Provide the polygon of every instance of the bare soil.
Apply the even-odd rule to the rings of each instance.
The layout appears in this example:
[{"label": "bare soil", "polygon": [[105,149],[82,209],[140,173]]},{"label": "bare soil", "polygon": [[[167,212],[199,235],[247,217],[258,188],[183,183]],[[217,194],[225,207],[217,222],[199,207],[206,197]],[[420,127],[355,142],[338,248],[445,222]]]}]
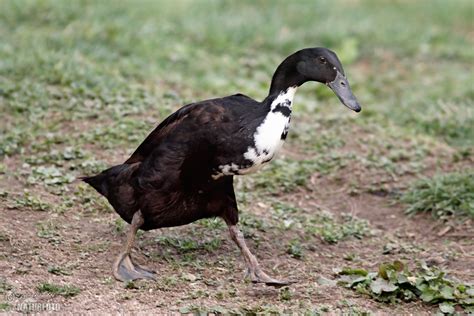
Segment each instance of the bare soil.
[{"label": "bare soil", "polygon": [[[38,211],[10,209],[4,200],[0,205],[3,218],[0,233],[0,276],[12,287],[2,295],[13,311],[24,311],[25,303],[48,303],[44,310],[59,309],[59,313],[109,312],[146,314],[190,311],[194,306],[209,311],[292,311],[315,310],[332,312],[351,311],[365,311],[390,314],[430,314],[436,312],[437,307],[417,302],[393,306],[377,302],[339,286],[318,285],[318,277],[334,279],[334,268],[348,266],[377,270],[379,263],[402,259],[412,267],[420,260],[442,267],[452,276],[467,282],[474,282],[474,229],[471,221],[445,223],[436,221],[426,214],[410,218],[405,215],[403,206],[393,202],[390,189],[401,185],[402,179],[380,192],[350,194],[344,185],[349,179],[357,176],[360,186],[373,182],[375,178],[358,177],[356,166],[345,168],[353,174],[341,173],[339,177],[322,177],[315,174],[311,179],[312,190],[299,189],[295,192],[278,196],[279,200],[309,209],[328,210],[336,215],[347,212],[369,221],[372,235],[359,239],[351,238],[332,245],[322,240],[309,246],[301,259],[292,258],[286,251],[289,240],[299,236],[298,230],[281,231],[277,229],[255,230],[247,241],[266,271],[273,276],[297,281],[286,290],[248,283],[243,280],[244,266],[240,253],[228,236],[226,229],[210,230],[198,224],[147,232],[140,235],[133,255],[136,261],[158,272],[158,281],[140,281],[128,286],[114,280],[111,273],[111,265],[124,243],[126,230],[118,231],[115,222],[118,216],[112,212],[85,213],[78,204],[62,214]],[[200,249],[183,252],[159,246],[156,239],[164,236],[196,239],[205,242],[217,237],[222,241],[215,251]],[[37,286],[45,282],[62,285],[69,284],[80,288],[80,293],[70,298],[38,292]],[[252,213],[261,218],[268,216],[266,201],[261,201],[242,211]],[[38,223],[52,223],[56,235],[46,239],[38,236]],[[67,275],[56,275],[47,271],[52,267],[62,267]]]}]

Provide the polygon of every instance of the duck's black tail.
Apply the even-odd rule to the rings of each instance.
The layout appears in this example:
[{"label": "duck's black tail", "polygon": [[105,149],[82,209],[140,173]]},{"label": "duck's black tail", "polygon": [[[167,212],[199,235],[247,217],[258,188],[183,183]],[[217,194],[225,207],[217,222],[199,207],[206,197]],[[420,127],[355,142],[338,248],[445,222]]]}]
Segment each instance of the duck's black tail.
[{"label": "duck's black tail", "polygon": [[102,173],[94,176],[89,176],[79,177],[78,179],[83,181],[90,185],[98,192],[104,196],[107,196],[107,187],[105,179],[106,175]]},{"label": "duck's black tail", "polygon": [[138,164],[122,164],[114,166],[103,171],[100,174],[93,176],[80,177],[79,179],[87,183],[92,186],[95,190],[104,196],[107,197],[115,191],[115,188],[125,185],[129,184],[132,177],[133,171],[137,170]]},{"label": "duck's black tail", "polygon": [[135,190],[132,184],[134,171],[139,167],[139,162],[134,164],[124,164],[115,166],[105,170],[99,174],[94,176],[84,177],[78,178],[92,186],[95,190],[108,199],[109,202],[120,215],[129,223],[136,209]]}]

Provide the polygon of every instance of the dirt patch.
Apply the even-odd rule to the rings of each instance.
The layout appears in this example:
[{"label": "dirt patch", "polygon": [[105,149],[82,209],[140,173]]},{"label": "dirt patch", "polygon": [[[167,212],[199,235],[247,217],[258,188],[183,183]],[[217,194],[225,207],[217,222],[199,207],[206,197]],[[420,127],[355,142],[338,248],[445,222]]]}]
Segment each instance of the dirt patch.
[{"label": "dirt patch", "polygon": [[[351,238],[332,244],[316,239],[305,245],[304,255],[299,259],[292,258],[287,252],[288,241],[301,235],[296,229],[283,232],[271,227],[262,231],[253,229],[247,241],[260,260],[262,266],[272,275],[298,281],[284,291],[261,285],[254,285],[242,281],[244,266],[237,248],[230,240],[224,227],[210,230],[199,224],[142,233],[133,255],[137,261],[157,271],[159,275],[158,282],[136,282],[132,288],[125,288],[123,284],[115,281],[111,274],[111,265],[125,238],[125,232],[116,228],[117,215],[110,213],[84,214],[77,205],[62,214],[23,210],[9,210],[2,201],[2,211],[5,220],[0,231],[2,238],[0,244],[0,266],[2,277],[12,288],[2,294],[13,310],[25,302],[46,302],[59,304],[61,312],[139,312],[148,313],[191,310],[193,306],[231,310],[286,310],[319,309],[332,311],[351,310],[392,313],[397,312],[431,313],[437,308],[419,303],[391,306],[375,302],[346,289],[317,285],[318,277],[333,278],[335,267],[354,266],[375,269],[379,263],[399,259],[412,265],[419,259],[443,267],[452,275],[466,281],[474,281],[474,276],[469,268],[474,265],[473,229],[469,225],[454,229],[441,236],[436,234],[445,227],[426,216],[406,217],[401,206],[390,202],[387,197],[367,193],[351,196],[334,181],[319,180],[315,192],[305,190],[278,197],[280,200],[313,210],[324,209],[336,214],[347,213],[368,220],[372,230],[371,235],[361,239]],[[202,243],[217,238],[220,242],[219,246],[209,251],[201,247],[187,251],[160,245],[159,240],[170,236],[183,239],[195,239]],[[38,292],[37,287],[44,282],[66,285],[70,284],[80,289],[80,293],[70,298]],[[265,203],[241,211],[265,218]],[[54,267],[67,272],[56,274],[52,273]]]},{"label": "dirt patch", "polygon": [[[320,277],[331,279],[335,277],[334,269],[348,266],[376,270],[380,263],[401,260],[412,268],[421,260],[445,269],[449,275],[465,282],[474,282],[474,246],[472,242],[474,231],[471,221],[445,223],[436,221],[427,214],[408,218],[404,213],[404,206],[396,202],[395,196],[420,174],[431,175],[438,171],[460,170],[471,161],[449,162],[453,151],[437,145],[423,154],[418,164],[411,164],[419,158],[410,154],[420,145],[407,140],[396,143],[398,156],[392,161],[379,161],[377,156],[390,156],[390,146],[387,150],[363,128],[354,127],[358,135],[357,140],[345,136],[345,144],[328,151],[346,158],[349,163],[334,168],[328,175],[317,171],[309,175],[305,185],[297,186],[287,193],[247,192],[246,180],[238,181],[237,190],[245,193],[241,198],[241,222],[249,246],[259,259],[262,267],[272,276],[295,281],[290,287],[279,289],[245,282],[243,260],[237,248],[230,239],[225,225],[219,220],[141,233],[136,244],[133,256],[137,262],[158,272],[157,282],[139,281],[128,285],[115,281],[111,272],[112,262],[123,247],[127,227],[110,208],[103,206],[104,199],[77,182],[66,185],[67,191],[44,190],[39,186],[29,186],[30,193],[40,195],[51,206],[61,202],[58,195],[85,195],[60,211],[35,211],[28,207],[12,207],[11,196],[0,201],[4,221],[0,229],[0,266],[4,306],[11,311],[23,311],[27,308],[41,308],[45,311],[76,312],[105,312],[162,313],[172,311],[189,312],[197,308],[204,311],[248,313],[293,311],[410,313],[429,314],[436,311],[438,307],[416,302],[393,305],[383,304],[339,286],[319,285]],[[356,233],[330,241],[317,234],[309,234],[305,226],[286,226],[274,203],[285,203],[280,212],[294,208],[295,213],[287,218],[290,222],[301,217],[332,216],[331,225],[347,215],[365,221],[367,225],[363,234]],[[0,183],[1,189],[20,196],[24,185],[13,174],[4,175]],[[120,156],[126,156],[125,151],[94,150],[97,157],[112,164]],[[304,150],[291,150],[287,147],[282,154],[294,160],[310,159],[313,155]],[[46,284],[70,290],[61,294],[39,291]],[[9,170],[19,167],[20,161],[13,158],[3,161]],[[396,171],[397,159],[401,159],[400,165],[410,167]],[[439,157],[445,157],[448,163],[439,164]]]}]

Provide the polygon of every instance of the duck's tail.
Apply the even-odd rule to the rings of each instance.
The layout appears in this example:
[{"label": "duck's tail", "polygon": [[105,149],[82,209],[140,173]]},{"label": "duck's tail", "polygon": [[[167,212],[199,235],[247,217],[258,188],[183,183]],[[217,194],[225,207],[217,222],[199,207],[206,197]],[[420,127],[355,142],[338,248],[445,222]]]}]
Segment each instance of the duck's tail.
[{"label": "duck's tail", "polygon": [[85,182],[90,185],[98,192],[104,196],[107,196],[108,188],[107,184],[105,180],[106,176],[106,175],[102,173],[94,176],[89,176],[79,177],[78,179]]},{"label": "duck's tail", "polygon": [[95,190],[108,199],[110,203],[121,216],[128,222],[130,221],[136,208],[135,191],[132,184],[133,176],[134,172],[138,167],[140,163],[136,163],[134,164],[123,164],[112,167],[103,171],[99,175],[82,177],[78,178],[92,186]]},{"label": "duck's tail", "polygon": [[114,187],[129,183],[133,172],[136,168],[138,164],[123,164],[114,166],[103,171],[99,174],[94,176],[86,176],[78,178],[92,186],[95,190],[101,194],[106,197],[110,194]]}]

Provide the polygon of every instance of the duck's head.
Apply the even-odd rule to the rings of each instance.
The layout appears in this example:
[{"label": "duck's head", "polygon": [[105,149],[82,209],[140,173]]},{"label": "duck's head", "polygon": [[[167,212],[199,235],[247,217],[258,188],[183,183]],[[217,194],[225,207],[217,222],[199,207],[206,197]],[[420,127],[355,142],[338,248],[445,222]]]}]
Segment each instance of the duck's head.
[{"label": "duck's head", "polygon": [[336,54],[327,48],[317,47],[315,48],[309,48],[301,50],[289,56],[278,68],[273,78],[270,92],[279,90],[279,86],[283,87],[295,85],[298,86],[308,81],[314,81],[322,83],[326,85],[332,89],[342,103],[348,108],[357,112],[361,111],[361,107],[351,90],[349,83],[346,77],[342,66]]}]

